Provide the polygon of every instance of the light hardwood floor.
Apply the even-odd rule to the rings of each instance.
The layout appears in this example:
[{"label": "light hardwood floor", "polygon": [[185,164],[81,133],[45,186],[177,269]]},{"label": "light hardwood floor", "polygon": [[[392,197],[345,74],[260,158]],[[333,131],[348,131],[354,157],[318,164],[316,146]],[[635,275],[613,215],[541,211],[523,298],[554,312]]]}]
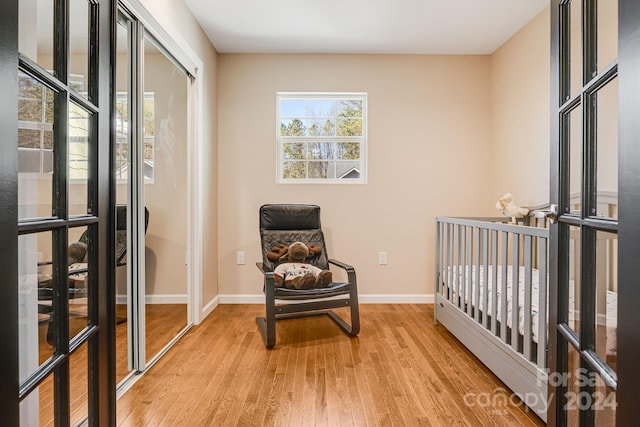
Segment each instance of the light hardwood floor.
[{"label": "light hardwood floor", "polygon": [[544,425],[541,420],[511,397],[511,392],[443,327],[433,325],[433,305],[361,305],[361,335],[357,338],[349,338],[326,316],[282,321],[278,322],[276,349],[269,350],[265,348],[254,318],[265,310],[261,305],[221,305],[200,325],[195,327],[117,402],[117,421],[120,426],[302,426],[310,425],[371,426],[454,426],[523,426]]}]

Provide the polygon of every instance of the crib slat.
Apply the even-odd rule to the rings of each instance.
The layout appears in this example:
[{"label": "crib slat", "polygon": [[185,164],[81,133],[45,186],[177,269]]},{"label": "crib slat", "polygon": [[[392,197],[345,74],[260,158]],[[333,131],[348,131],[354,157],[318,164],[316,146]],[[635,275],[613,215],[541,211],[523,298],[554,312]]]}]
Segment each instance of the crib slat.
[{"label": "crib slat", "polygon": [[547,293],[548,287],[547,264],[547,250],[548,240],[544,238],[539,238],[539,258],[540,262],[539,269],[538,317],[537,328],[538,341],[537,342],[537,366],[545,370],[547,363],[546,351],[548,330],[547,327]]},{"label": "crib slat", "polygon": [[481,234],[479,228],[474,228],[475,240],[475,264],[474,262],[475,274],[474,299],[473,301],[474,309],[474,318],[477,324],[479,321],[479,306],[480,272],[480,244]]},{"label": "crib slat", "polygon": [[532,240],[531,236],[525,235],[524,238],[524,266],[525,270],[524,279],[524,297],[523,318],[524,324],[523,333],[523,354],[528,361],[532,359],[531,351],[532,331],[532,306],[531,302],[532,298]]},{"label": "crib slat", "polygon": [[519,233],[513,233],[512,268],[512,281],[511,314],[511,345],[515,352],[518,352],[519,318],[518,313],[519,285],[519,241],[520,237]]},{"label": "crib slat", "polygon": [[456,307],[460,307],[462,303],[461,298],[461,286],[462,288],[460,270],[463,264],[461,258],[461,230],[464,226],[458,225],[456,227],[456,252],[455,265],[456,267],[455,286],[456,297],[454,303]]},{"label": "crib slat", "polygon": [[462,226],[460,231],[461,233],[459,241],[460,241],[460,246],[459,251],[461,258],[459,264],[459,277],[461,278],[460,291],[460,307],[463,312],[465,309],[465,305],[467,296],[466,293],[467,284],[466,275],[466,232],[467,226]]},{"label": "crib slat", "polygon": [[509,236],[509,232],[502,232],[502,239],[501,278],[501,291],[500,302],[501,300],[500,315],[501,323],[500,334],[501,340],[505,343],[507,343],[507,302],[508,298],[507,291],[507,276],[508,258],[509,254],[508,251],[509,243],[508,245]]},{"label": "crib slat", "polygon": [[498,254],[498,233],[496,229],[491,232],[491,263],[492,267],[491,286],[492,293],[491,306],[491,331],[493,335],[497,335],[497,296],[498,292],[497,283],[498,261],[497,262]]},{"label": "crib slat", "polygon": [[483,267],[482,276],[481,288],[482,292],[482,324],[485,328],[488,328],[488,295],[489,291],[488,280],[488,247],[489,243],[488,236],[488,230],[483,228],[482,233],[482,269]]},{"label": "crib slat", "polygon": [[467,303],[467,315],[471,317],[473,304],[472,305],[473,292],[473,288],[471,284],[473,280],[472,277],[473,243],[474,227],[469,226],[467,236],[468,237],[467,254],[467,258],[465,266],[465,276],[466,284],[468,292]]},{"label": "crib slat", "polygon": [[453,269],[452,261],[453,251],[453,244],[452,246],[453,238],[453,224],[448,224],[447,231],[448,236],[447,243],[448,247],[447,248],[447,264],[448,270],[447,268],[448,275],[447,286],[447,290],[446,288],[447,293],[446,298],[451,301],[453,297],[451,287],[453,275],[454,274]]}]

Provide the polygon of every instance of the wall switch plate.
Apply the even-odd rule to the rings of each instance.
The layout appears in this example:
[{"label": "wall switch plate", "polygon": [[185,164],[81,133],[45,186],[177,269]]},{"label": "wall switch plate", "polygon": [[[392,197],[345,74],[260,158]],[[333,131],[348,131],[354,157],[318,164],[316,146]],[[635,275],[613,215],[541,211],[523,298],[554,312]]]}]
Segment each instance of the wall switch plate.
[{"label": "wall switch plate", "polygon": [[388,263],[388,261],[387,252],[379,252],[379,265],[387,265]]},{"label": "wall switch plate", "polygon": [[236,253],[236,261],[237,265],[244,265],[245,263],[245,252],[241,251],[240,251]]}]

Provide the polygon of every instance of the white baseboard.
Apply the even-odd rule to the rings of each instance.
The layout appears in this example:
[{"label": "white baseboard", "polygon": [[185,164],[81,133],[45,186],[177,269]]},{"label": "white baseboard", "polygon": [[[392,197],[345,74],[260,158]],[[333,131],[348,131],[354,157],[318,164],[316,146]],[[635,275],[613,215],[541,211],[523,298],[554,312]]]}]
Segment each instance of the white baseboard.
[{"label": "white baseboard", "polygon": [[220,298],[221,297],[217,296],[214,298],[202,308],[200,319],[201,321],[205,319],[209,314],[211,314],[220,303]]},{"label": "white baseboard", "polygon": [[[188,298],[187,294],[161,294],[157,295],[145,295],[145,304],[187,304]],[[126,295],[116,295],[116,304],[126,304],[127,300]]]},{"label": "white baseboard", "polygon": [[[365,294],[359,296],[359,303],[364,304],[429,304],[434,302],[434,294]],[[260,304],[264,303],[264,294],[223,294],[219,296],[219,304]]]}]

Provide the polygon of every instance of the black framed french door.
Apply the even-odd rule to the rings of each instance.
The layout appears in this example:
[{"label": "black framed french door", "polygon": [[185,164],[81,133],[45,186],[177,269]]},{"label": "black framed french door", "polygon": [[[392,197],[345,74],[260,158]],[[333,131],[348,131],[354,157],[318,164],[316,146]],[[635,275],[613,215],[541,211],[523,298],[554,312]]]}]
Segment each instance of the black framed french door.
[{"label": "black framed french door", "polygon": [[115,425],[114,332],[114,234],[111,120],[114,103],[112,92],[114,43],[115,2],[96,0],[56,0],[48,1],[4,0],[0,17],[0,110],[0,175],[0,233],[2,237],[0,269],[0,344],[4,347],[0,355],[0,405],[3,425],[69,425],[88,420],[89,425]]},{"label": "black framed french door", "polygon": [[637,282],[640,275],[640,263],[636,258],[640,251],[640,228],[637,224],[640,210],[640,127],[640,39],[636,36],[640,23],[640,3],[635,0],[551,0],[551,202],[557,205],[557,223],[551,226],[550,255],[549,356],[549,405],[547,421],[550,425],[611,426],[635,425],[640,417],[640,402],[635,386],[640,378],[637,362],[640,358],[640,341],[637,328],[640,324],[640,287]]}]

